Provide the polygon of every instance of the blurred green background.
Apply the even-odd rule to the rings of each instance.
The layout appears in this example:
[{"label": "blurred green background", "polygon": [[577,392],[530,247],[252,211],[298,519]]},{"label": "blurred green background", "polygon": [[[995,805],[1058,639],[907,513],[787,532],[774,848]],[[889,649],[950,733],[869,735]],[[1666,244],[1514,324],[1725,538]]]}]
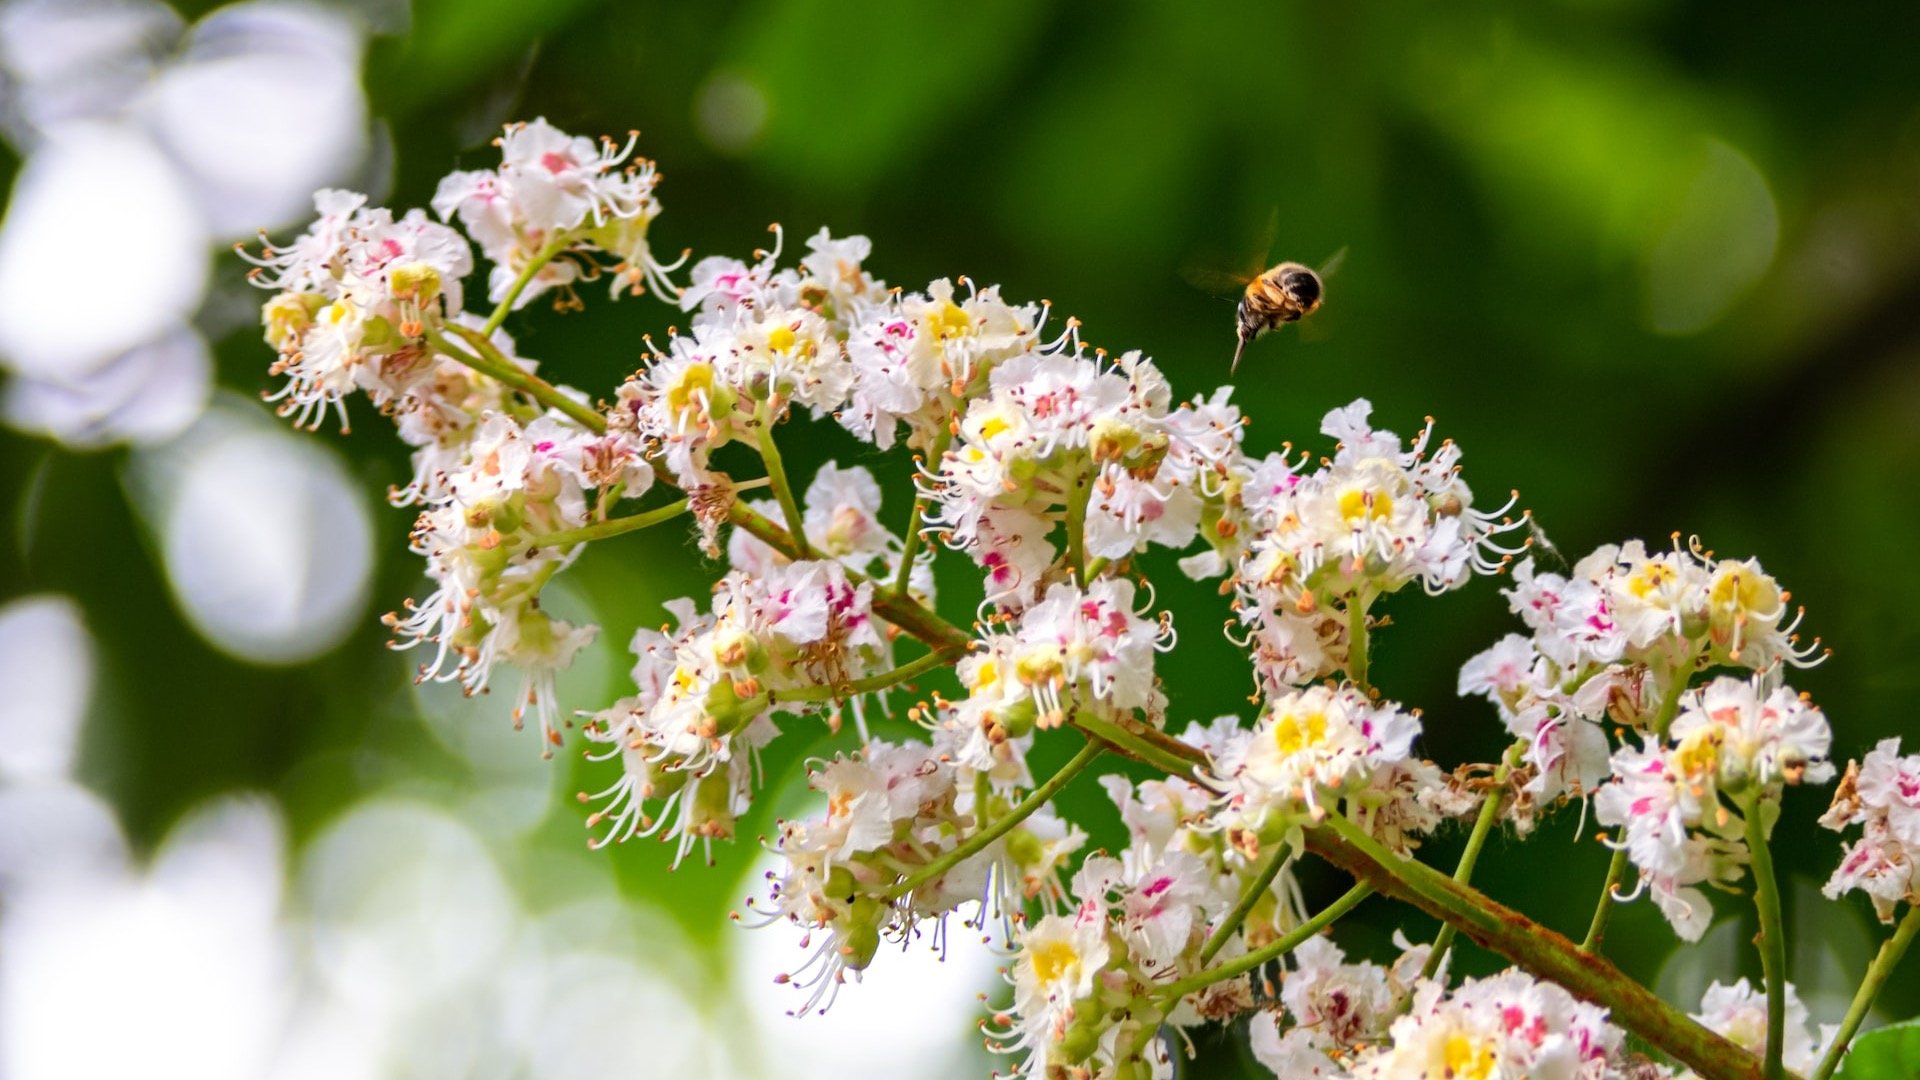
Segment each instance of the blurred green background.
[{"label": "blurred green background", "polygon": [[[1081,318],[1091,343],[1153,355],[1185,397],[1225,380],[1232,308],[1185,286],[1175,272],[1184,262],[1247,263],[1277,207],[1276,260],[1350,250],[1315,321],[1251,347],[1237,389],[1253,448],[1313,447],[1324,411],[1364,395],[1381,425],[1410,435],[1428,414],[1465,448],[1465,476],[1487,503],[1513,487],[1570,559],[1604,542],[1695,533],[1721,555],[1756,555],[1791,591],[1833,659],[1790,680],[1828,711],[1841,759],[1916,728],[1911,703],[1920,684],[1920,491],[1920,79],[1911,47],[1920,24],[1912,4],[1857,4],[1845,12],[1642,1],[1396,7],[1286,3],[832,4],[799,0],[699,4],[420,0],[406,29],[372,39],[364,83],[391,152],[391,206],[424,206],[442,173],[496,161],[486,141],[501,122],[543,115],[570,132],[642,132],[641,152],[662,163],[660,249],[747,255],[777,220],[793,243],[821,226],[874,239],[873,272],[905,288],[960,273]],[[0,435],[3,593],[66,592],[79,602],[99,657],[78,774],[113,803],[137,845],[152,845],[199,799],[238,788],[278,799],[297,847],[360,798],[399,792],[456,806],[490,789],[489,758],[462,752],[466,728],[504,725],[502,701],[463,707],[410,689],[411,658],[386,652],[376,616],[422,588],[404,541],[412,515],[373,504],[407,470],[401,445],[364,409],[351,436],[312,435],[343,455],[373,512],[377,566],[368,603],[342,645],[299,666],[251,666],[199,638],[171,598],[152,531],[132,508],[126,452],[75,453],[13,433]],[[651,843],[588,856],[573,790],[600,788],[604,769],[557,758],[514,845],[496,853],[522,902],[538,910],[611,867],[622,896],[660,905],[709,959],[734,946],[723,915],[748,892],[755,833],[790,792],[793,763],[839,743],[777,743],[766,797],[736,846],[671,876]],[[1507,740],[1488,708],[1453,693],[1459,663],[1513,628],[1496,581],[1447,597],[1395,596],[1377,645],[1375,681],[1425,714],[1425,753],[1445,765],[1491,758]],[[701,593],[715,572],[668,529],[600,546],[569,574],[569,602],[604,624],[600,645],[562,687],[567,707],[596,708],[624,692],[624,641],[672,596]],[[1799,935],[1796,975],[1817,1019],[1833,1021],[1877,935],[1864,905],[1817,899],[1839,843],[1812,825],[1827,792],[1793,791],[1778,842]],[[531,309],[508,324],[549,377],[605,394],[675,316],[652,299],[611,304],[589,292],[584,315]],[[1567,812],[1524,845],[1496,839],[1477,876],[1488,892],[1569,933],[1584,929],[1607,859]],[[1184,633],[1163,674],[1179,721],[1249,711],[1244,662],[1218,633],[1225,603],[1156,555],[1145,562]],[[1722,923],[1682,969],[1665,969],[1676,942],[1649,904],[1620,910],[1608,952],[1691,1009],[1707,979],[1758,974],[1743,902],[1720,896]],[[896,519],[906,514],[902,461],[872,460],[836,427],[795,425],[786,436],[793,467],[860,460],[882,475]],[[227,321],[216,344],[219,384],[250,398],[267,385],[268,348]],[[1430,933],[1421,918],[1372,901],[1339,932],[1353,951],[1380,949],[1393,928]],[[1118,818],[1090,782],[1066,800],[1100,842],[1119,840]],[[1920,1011],[1920,979],[1896,978],[1883,1000],[1889,1016]],[[1303,871],[1310,903],[1345,888],[1336,872]],[[1205,1063],[1237,1067],[1238,1049],[1204,1037]],[[242,295],[238,261],[216,271],[217,295]],[[1451,867],[1458,835],[1430,843],[1429,861]],[[1071,751],[1059,739],[1037,752],[1042,765]],[[1464,970],[1497,966],[1468,947]],[[964,597],[967,571],[942,575]]]}]

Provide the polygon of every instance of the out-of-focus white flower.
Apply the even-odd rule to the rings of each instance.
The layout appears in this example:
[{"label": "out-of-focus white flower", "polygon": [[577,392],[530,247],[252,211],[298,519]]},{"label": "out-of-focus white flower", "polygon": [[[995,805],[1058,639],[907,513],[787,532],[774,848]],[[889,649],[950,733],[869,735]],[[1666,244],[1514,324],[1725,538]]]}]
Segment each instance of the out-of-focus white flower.
[{"label": "out-of-focus white flower", "polygon": [[[4,415],[13,426],[83,448],[122,441],[157,442],[184,430],[207,402],[211,378],[206,345],[188,323],[205,292],[211,241],[279,223],[298,211],[315,185],[344,177],[362,158],[367,135],[364,99],[358,83],[361,30],[350,18],[318,6],[267,0],[231,5],[206,16],[181,43],[182,21],[165,5],[130,2],[23,0],[0,9],[0,56],[14,92],[0,120],[27,155],[0,232],[0,364],[12,371]],[[115,284],[110,304],[72,283],[93,279],[97,252],[113,251]]]},{"label": "out-of-focus white flower", "polygon": [[372,562],[370,527],[366,506],[334,453],[292,436],[260,417],[256,407],[238,403],[213,410],[178,440],[136,457],[129,484],[139,510],[157,532],[170,586],[189,619],[211,642],[236,655],[259,663],[290,663],[316,656],[332,647],[350,630],[363,612]]},{"label": "out-of-focus white flower", "polygon": [[71,379],[14,378],[6,385],[3,409],[7,423],[21,430],[55,439],[70,447],[93,448],[124,441],[146,444],[159,443],[186,430],[203,412],[212,391],[212,360],[205,340],[191,328],[179,327],[148,343],[129,350],[96,369]]},{"label": "out-of-focus white flower", "polygon": [[[291,958],[280,917],[283,838],[277,817],[265,803],[233,799],[206,807],[176,826],[147,871],[121,866],[96,867],[97,874],[40,878],[11,894],[0,927],[0,1072],[25,1080],[82,1075],[248,1080],[265,1075],[289,1002]],[[101,1039],[86,1033],[102,1009],[112,1011],[125,1038]]]},{"label": "out-of-focus white flower", "polygon": [[0,698],[0,779],[60,778],[70,772],[91,693],[94,664],[92,642],[74,602],[60,595],[38,595],[13,601],[0,608],[0,685],[8,688]]},{"label": "out-of-focus white flower", "polygon": [[195,24],[182,49],[162,70],[140,104],[138,113],[190,182],[211,231],[218,237],[238,236],[297,217],[312,189],[343,178],[367,152],[366,102],[360,86],[361,28],[342,13],[315,5],[281,0],[257,0],[217,9]]},{"label": "out-of-focus white flower", "polygon": [[[1716,980],[1708,988],[1693,1019],[1757,1056],[1763,1056],[1767,1049],[1768,1004],[1765,992],[1751,986],[1745,977],[1730,985],[1724,985]],[[1815,1067],[1836,1028],[1824,1025],[1817,1041],[1810,1027],[1810,1015],[1793,985],[1789,982],[1786,986],[1785,1021],[1782,1054],[1783,1065],[1797,1073],[1807,1073]]]},{"label": "out-of-focus white flower", "polygon": [[[83,379],[114,359],[184,324],[202,300],[211,238],[190,185],[140,131],[118,122],[85,121],[57,128],[26,160],[16,182],[0,232],[0,356],[18,377],[71,384]],[[115,287],[106,295],[78,286],[97,277],[102,251],[112,251]]]}]

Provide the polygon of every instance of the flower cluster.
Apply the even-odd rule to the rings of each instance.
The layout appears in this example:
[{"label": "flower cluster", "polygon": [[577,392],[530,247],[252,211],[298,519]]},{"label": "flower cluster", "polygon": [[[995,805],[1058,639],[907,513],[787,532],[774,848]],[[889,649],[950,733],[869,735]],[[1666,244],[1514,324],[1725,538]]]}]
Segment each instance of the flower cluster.
[{"label": "flower cluster", "polygon": [[1158,724],[1165,706],[1153,674],[1155,653],[1171,638],[1168,623],[1151,621],[1135,610],[1136,592],[1131,580],[1103,577],[1084,589],[1070,583],[1054,583],[1039,602],[1022,612],[1007,631],[988,634],[980,648],[959,665],[959,677],[969,696],[953,705],[958,725],[994,744],[1039,728],[1060,727],[1074,711],[1110,719],[1142,712]]},{"label": "flower cluster", "polygon": [[1416,990],[1430,982],[1420,975],[1431,954],[1429,945],[1413,945],[1397,934],[1394,942],[1402,950],[1391,966],[1347,961],[1344,952],[1328,938],[1311,938],[1294,951],[1280,988],[1280,1008],[1257,1011],[1250,1024],[1251,1048],[1256,1058],[1279,1078],[1329,1078],[1346,1075],[1345,1065],[1368,1046],[1381,1041],[1396,1018],[1411,1004]]},{"label": "flower cluster", "polygon": [[654,192],[658,177],[652,162],[630,159],[635,140],[631,136],[625,146],[565,134],[542,119],[510,126],[496,141],[503,163],[494,170],[454,172],[441,181],[431,205],[443,222],[458,219],[490,261],[488,300],[518,308],[550,290],[597,277],[603,269],[590,252],[612,257],[613,293],[641,292],[649,284],[671,297],[679,292],[664,275],[672,268],[654,260],[647,239],[648,227],[661,211]]},{"label": "flower cluster", "polygon": [[1467,979],[1450,992],[1432,981],[1417,989],[1408,1012],[1393,1021],[1387,1032],[1388,1040],[1359,1055],[1351,1065],[1354,1080],[1410,1080],[1422,1077],[1568,1077],[1618,1075],[1623,1066],[1623,1032],[1609,1023],[1605,1009],[1576,999],[1564,989],[1513,969],[1486,979]]},{"label": "flower cluster", "polygon": [[1829,810],[1820,823],[1839,832],[1856,823],[1863,827],[1861,836],[1845,847],[1840,864],[1823,890],[1831,899],[1856,889],[1869,896],[1882,922],[1890,922],[1898,903],[1920,904],[1920,813],[1920,755],[1899,756],[1900,739],[1884,739],[1860,762],[1850,762]]},{"label": "flower cluster", "polygon": [[1514,502],[1490,512],[1473,510],[1473,496],[1459,474],[1460,448],[1449,439],[1428,454],[1431,424],[1406,448],[1395,433],[1369,427],[1371,404],[1363,399],[1326,414],[1320,432],[1339,441],[1335,454],[1312,472],[1281,454],[1256,462],[1244,459],[1229,473],[1228,496],[1208,532],[1215,551],[1187,563],[1190,573],[1205,574],[1232,563],[1238,611],[1256,659],[1256,679],[1263,693],[1276,694],[1350,666],[1350,637],[1374,600],[1418,580],[1430,594],[1458,588],[1474,573],[1496,573],[1515,549],[1500,547],[1495,537],[1524,523],[1502,519]]},{"label": "flower cluster", "polygon": [[[889,651],[871,610],[872,585],[852,583],[839,562],[802,560],[775,567],[757,576],[735,571],[717,583],[710,613],[699,614],[687,598],[668,605],[680,623],[673,631],[641,629],[634,638],[636,694],[595,715],[585,732],[590,741],[606,745],[605,757],[618,757],[624,769],[619,780],[599,796],[608,802],[590,821],[608,823],[610,840],[656,833],[677,843],[682,858],[696,838],[731,837],[735,815],[749,792],[752,753],[778,734],[771,717],[817,709],[816,687],[841,687],[885,665]],[[667,817],[647,813],[648,799],[665,798]]]},{"label": "flower cluster", "polygon": [[[1047,309],[959,279],[894,290],[870,274],[868,240],[816,232],[793,267],[773,251],[699,259],[679,286],[651,252],[658,172],[626,146],[574,137],[538,121],[506,129],[498,168],[447,176],[432,203],[444,224],[324,191],[307,234],[255,257],[282,412],[310,427],[363,392],[414,449],[412,477],[389,494],[420,514],[412,539],[434,591],[389,618],[397,646],[428,650],[420,675],[483,691],[502,660],[523,673],[515,715],[536,714],[545,753],[569,741],[553,683],[597,633],[547,614],[541,591],[591,544],[662,522],[685,522],[699,552],[724,564],[708,598],[666,604],[674,622],[633,635],[633,693],[587,717],[575,742],[611,779],[581,798],[594,846],[654,836],[685,856],[734,836],[762,781],[761,752],[786,732],[839,740],[806,765],[811,808],[778,824],[757,920],[804,926],[811,953],[787,976],[815,1012],[877,960],[882,942],[947,941],[953,918],[1009,947],[1008,995],[987,1028],[1023,1075],[1115,1080],[1171,1076],[1177,1043],[1161,1034],[1251,1014],[1254,1055],[1283,1077],[1672,1076],[1666,1065],[1628,1058],[1602,1001],[1687,1065],[1760,1053],[1804,1069],[1817,1051],[1771,952],[1770,995],[1715,985],[1698,1020],[1733,1041],[1714,1041],[1664,1005],[1629,1009],[1597,936],[1628,864],[1684,938],[1699,938],[1712,914],[1701,888],[1753,879],[1767,948],[1783,942],[1766,843],[1785,787],[1832,778],[1826,717],[1780,678],[1817,657],[1796,641],[1786,592],[1752,560],[1721,560],[1694,544],[1652,554],[1639,542],[1601,548],[1562,575],[1522,558],[1505,595],[1526,626],[1465,663],[1458,690],[1490,699],[1514,744],[1500,762],[1445,769],[1419,755],[1422,714],[1379,695],[1368,673],[1375,604],[1417,582],[1430,595],[1506,570],[1528,517],[1476,508],[1454,442],[1375,429],[1364,398],[1324,415],[1332,455],[1249,454],[1230,386],[1181,402],[1150,358],[1086,348],[1076,321],[1045,338]],[[1446,975],[1451,934],[1494,902],[1470,891],[1474,860],[1503,820],[1523,832],[1552,804],[1590,796],[1617,855],[1589,941],[1578,953],[1549,933],[1503,948],[1527,969],[1455,984]],[[579,307],[574,286],[606,274],[616,294],[650,292],[686,318],[605,401],[547,382],[500,327],[535,295]],[[1171,734],[1161,658],[1177,637],[1143,570],[1164,547],[1191,578],[1226,577],[1228,639],[1244,649],[1256,710]],[[1849,770],[1825,824],[1863,827],[1826,891],[1867,891],[1884,919],[1917,896],[1920,762],[1889,740]],[[788,471],[778,430],[805,412],[882,451],[901,441],[919,453],[903,530],[884,524],[880,482],[866,467],[827,462],[802,487]],[[1412,896],[1450,925],[1431,945],[1400,938],[1391,965],[1352,961],[1320,931],[1374,890]],[[1121,755],[1165,775],[1099,777],[1127,832],[1124,847],[1096,850],[1052,800],[1097,762]],[[961,625],[935,611],[934,559],[941,547],[964,553],[984,597]],[[1361,882],[1310,918],[1294,869],[1311,851]],[[1410,860],[1443,822],[1473,817],[1452,880]],[[476,244],[488,266],[488,315],[462,309]],[[1048,776],[1036,763],[1064,738],[1078,749]],[[1765,1029],[1786,1019],[1786,1046],[1764,1046]],[[918,685],[948,667],[959,689]]]},{"label": "flower cluster", "polygon": [[1070,352],[1026,353],[994,364],[983,393],[969,404],[929,486],[938,508],[931,518],[948,544],[967,550],[988,573],[988,596],[1014,606],[1038,596],[1057,552],[1048,536],[1062,523],[1075,561],[1125,559],[1152,543],[1180,550],[1196,537],[1207,490],[1218,483],[1217,469],[1238,453],[1239,415],[1221,395],[1172,410],[1170,388],[1158,370],[1137,352],[1122,355],[1109,367]]},{"label": "flower cluster", "polygon": [[1471,808],[1472,799],[1450,789],[1435,766],[1411,757],[1412,742],[1420,733],[1420,721],[1392,702],[1378,702],[1351,684],[1309,687],[1271,700],[1267,711],[1251,729],[1234,731],[1223,743],[1211,766],[1224,799],[1217,821],[1234,832],[1247,831],[1273,841],[1304,823],[1317,822],[1347,798],[1358,802],[1395,847],[1406,849],[1408,834],[1429,832],[1444,817],[1459,816]]},{"label": "flower cluster", "polygon": [[1652,556],[1641,541],[1600,547],[1564,575],[1539,570],[1530,556],[1514,567],[1514,587],[1504,591],[1512,609],[1530,627],[1530,636],[1511,634],[1462,666],[1459,693],[1488,697],[1511,734],[1523,743],[1520,756],[1526,771],[1509,812],[1521,829],[1530,828],[1536,808],[1568,796],[1589,795],[1608,772],[1609,744],[1603,727],[1607,722],[1662,733],[1694,673],[1717,665],[1759,672],[1817,662],[1815,647],[1799,648],[1792,632],[1800,619],[1786,620],[1788,594],[1753,560],[1718,560],[1697,545],[1678,545]]},{"label": "flower cluster", "polygon": [[1650,732],[1641,747],[1624,746],[1610,758],[1612,777],[1596,794],[1595,811],[1600,823],[1621,828],[1616,844],[1624,847],[1656,902],[1683,938],[1697,941],[1711,919],[1711,908],[1695,885],[1737,881],[1748,855],[1745,839],[1748,816],[1768,813],[1784,785],[1831,780],[1833,768],[1825,759],[1832,738],[1823,714],[1785,686],[1768,687],[1764,676],[1746,680],[1723,677],[1683,695],[1666,740]]},{"label": "flower cluster", "polygon": [[462,309],[462,281],[473,269],[472,251],[464,238],[415,209],[396,219],[389,209],[367,207],[364,194],[325,189],[314,196],[318,218],[303,235],[284,248],[266,247],[254,261],[253,282],[276,292],[261,311],[267,340],[280,354],[271,372],[288,378],[283,388],[266,400],[282,402],[279,412],[303,426],[316,428],[330,410],[339,416],[343,432],[349,427],[345,399],[356,391],[366,393],[376,405],[404,412],[437,406],[437,400],[415,404],[407,399],[432,390],[439,365],[423,346],[426,335]]}]

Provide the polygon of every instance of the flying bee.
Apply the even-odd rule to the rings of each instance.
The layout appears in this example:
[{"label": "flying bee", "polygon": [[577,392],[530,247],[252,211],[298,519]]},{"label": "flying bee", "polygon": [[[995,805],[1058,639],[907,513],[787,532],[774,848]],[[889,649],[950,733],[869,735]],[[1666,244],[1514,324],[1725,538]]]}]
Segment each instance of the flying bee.
[{"label": "flying bee", "polygon": [[[1235,372],[1247,345],[1257,338],[1288,323],[1297,322],[1318,311],[1325,298],[1324,279],[1331,274],[1346,255],[1343,247],[1316,269],[1295,261],[1283,261],[1261,272],[1254,268],[1242,273],[1188,266],[1181,271],[1191,284],[1224,299],[1239,299],[1236,313],[1237,343],[1230,370]],[[1276,221],[1270,220],[1267,230],[1269,248]]]}]

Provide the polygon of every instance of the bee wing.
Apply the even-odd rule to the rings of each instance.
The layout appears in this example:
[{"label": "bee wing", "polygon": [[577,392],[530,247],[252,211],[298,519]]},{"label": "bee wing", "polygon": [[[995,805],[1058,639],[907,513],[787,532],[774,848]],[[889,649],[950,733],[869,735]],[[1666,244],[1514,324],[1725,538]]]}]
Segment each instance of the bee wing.
[{"label": "bee wing", "polygon": [[1259,239],[1258,246],[1251,257],[1251,265],[1248,274],[1249,279],[1259,274],[1271,265],[1273,249],[1279,233],[1279,207],[1276,205],[1270,209],[1264,221]]},{"label": "bee wing", "polygon": [[1203,263],[1197,264],[1181,265],[1179,275],[1190,285],[1219,299],[1237,299],[1243,294],[1245,287],[1251,276],[1220,269],[1216,266]]},{"label": "bee wing", "polygon": [[1315,272],[1323,279],[1327,278],[1336,273],[1344,262],[1351,248],[1344,245],[1329,256],[1317,267]]}]

